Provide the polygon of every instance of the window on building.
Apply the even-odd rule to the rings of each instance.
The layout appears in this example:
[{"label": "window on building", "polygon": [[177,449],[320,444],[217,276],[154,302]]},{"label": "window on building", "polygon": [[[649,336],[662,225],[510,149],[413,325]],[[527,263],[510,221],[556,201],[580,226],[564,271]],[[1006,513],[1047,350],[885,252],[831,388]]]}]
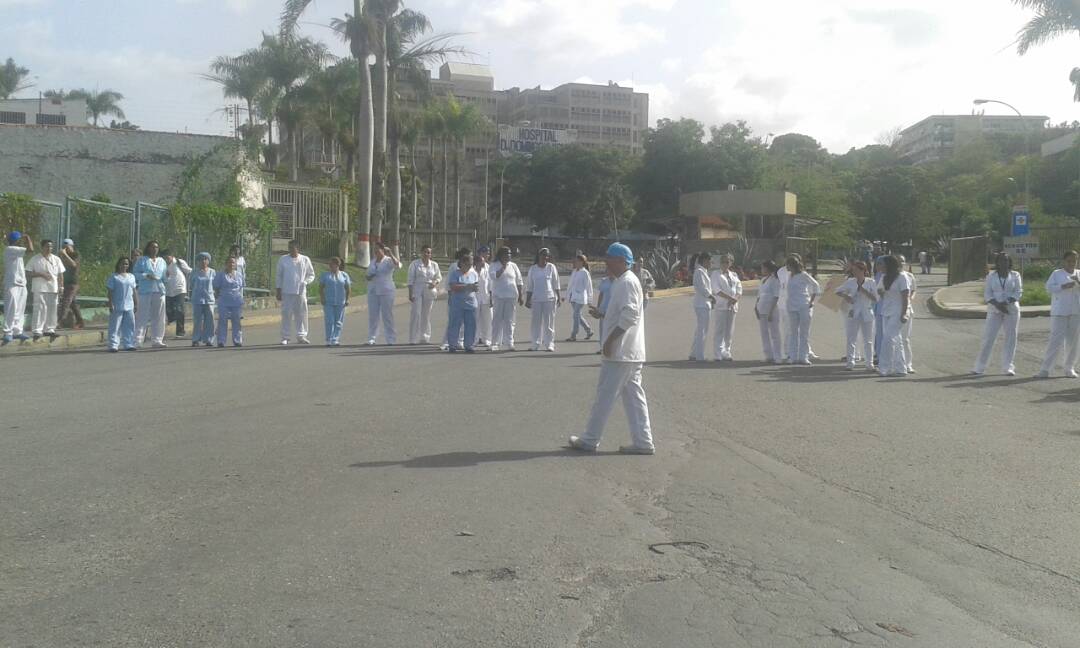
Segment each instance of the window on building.
[{"label": "window on building", "polygon": [[0,111],[0,123],[7,124],[26,124],[26,112],[18,112]]},{"label": "window on building", "polygon": [[62,126],[66,125],[66,115],[61,114],[59,115],[38,113],[36,116],[36,124],[41,125]]}]

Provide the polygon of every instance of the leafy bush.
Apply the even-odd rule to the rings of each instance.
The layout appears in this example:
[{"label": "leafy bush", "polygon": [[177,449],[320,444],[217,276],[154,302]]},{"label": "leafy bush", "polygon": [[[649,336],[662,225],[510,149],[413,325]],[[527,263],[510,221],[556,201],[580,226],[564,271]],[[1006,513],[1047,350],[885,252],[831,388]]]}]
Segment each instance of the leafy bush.
[{"label": "leafy bush", "polygon": [[1028,265],[1024,267],[1022,275],[1025,282],[1045,282],[1055,269],[1054,265],[1043,263]]},{"label": "leafy bush", "polygon": [[1021,301],[1021,306],[1044,306],[1051,304],[1051,298],[1044,286],[1038,285],[1025,287]]}]

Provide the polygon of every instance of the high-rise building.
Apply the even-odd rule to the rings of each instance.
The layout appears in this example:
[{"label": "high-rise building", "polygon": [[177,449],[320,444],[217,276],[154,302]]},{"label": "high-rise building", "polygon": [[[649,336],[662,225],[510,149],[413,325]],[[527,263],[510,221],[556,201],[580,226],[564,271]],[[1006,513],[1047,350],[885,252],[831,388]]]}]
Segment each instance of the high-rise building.
[{"label": "high-rise building", "polygon": [[970,115],[948,115],[930,116],[902,131],[895,146],[901,158],[913,164],[921,164],[947,159],[957,150],[983,136],[994,134],[1021,135],[1027,132],[1034,136],[1042,133],[1049,118],[1044,116],[991,115],[974,114]]}]

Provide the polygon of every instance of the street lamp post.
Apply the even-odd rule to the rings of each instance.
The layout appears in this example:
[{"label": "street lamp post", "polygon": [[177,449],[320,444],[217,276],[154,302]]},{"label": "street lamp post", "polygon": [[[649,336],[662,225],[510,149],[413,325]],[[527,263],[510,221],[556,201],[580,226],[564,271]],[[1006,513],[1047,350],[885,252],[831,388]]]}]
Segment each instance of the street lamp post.
[{"label": "street lamp post", "polygon": [[1019,110],[1010,104],[1003,101],[991,99],[975,99],[973,103],[976,105],[983,105],[988,103],[992,103],[1002,105],[1012,110],[1021,118],[1021,122],[1024,128],[1025,142],[1025,170],[1024,203],[1030,204],[1030,156],[1031,152],[1030,147],[1030,129],[1025,117]]}]

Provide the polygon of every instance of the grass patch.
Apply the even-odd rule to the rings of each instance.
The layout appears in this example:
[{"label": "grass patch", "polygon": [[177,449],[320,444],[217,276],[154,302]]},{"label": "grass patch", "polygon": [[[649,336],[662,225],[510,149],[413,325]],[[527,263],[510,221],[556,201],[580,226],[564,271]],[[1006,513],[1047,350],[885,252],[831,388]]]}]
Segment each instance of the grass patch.
[{"label": "grass patch", "polygon": [[[343,269],[350,277],[352,283],[351,296],[362,296],[367,294],[367,287],[366,270],[348,262]],[[315,271],[316,281],[308,286],[308,299],[317,299],[319,294],[319,285],[318,280],[322,273],[329,271],[329,264],[320,260],[311,259]],[[394,273],[395,285],[399,288],[406,287],[408,269],[403,267]]]},{"label": "grass patch", "polygon": [[1024,289],[1021,301],[1021,306],[1043,306],[1050,305],[1051,301],[1051,296],[1043,286],[1037,286],[1025,287]]}]

